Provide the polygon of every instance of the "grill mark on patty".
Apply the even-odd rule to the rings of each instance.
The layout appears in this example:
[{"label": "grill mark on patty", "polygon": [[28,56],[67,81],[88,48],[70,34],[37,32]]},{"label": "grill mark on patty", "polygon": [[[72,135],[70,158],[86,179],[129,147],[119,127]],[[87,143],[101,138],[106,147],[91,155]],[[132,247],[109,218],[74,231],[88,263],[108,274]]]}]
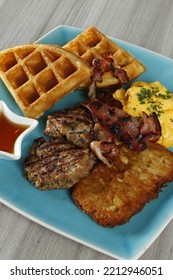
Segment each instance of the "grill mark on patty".
[{"label": "grill mark on patty", "polygon": [[25,177],[34,185],[39,188],[43,190],[47,189],[68,188],[72,187],[79,179],[88,175],[90,170],[96,162],[96,159],[93,153],[87,148],[81,148],[77,147],[70,143],[65,139],[63,139],[63,142],[59,142],[59,140],[53,139],[46,141],[43,137],[35,140],[31,148],[30,156],[25,160],[24,167]]},{"label": "grill mark on patty", "polygon": [[92,116],[90,112],[85,108],[81,106],[75,108],[59,111],[52,115],[49,115],[47,119],[46,128],[44,133],[49,136],[52,137],[56,137],[60,134],[66,137],[67,140],[75,145],[79,147],[89,147],[90,143],[93,139],[93,128],[94,126]]}]

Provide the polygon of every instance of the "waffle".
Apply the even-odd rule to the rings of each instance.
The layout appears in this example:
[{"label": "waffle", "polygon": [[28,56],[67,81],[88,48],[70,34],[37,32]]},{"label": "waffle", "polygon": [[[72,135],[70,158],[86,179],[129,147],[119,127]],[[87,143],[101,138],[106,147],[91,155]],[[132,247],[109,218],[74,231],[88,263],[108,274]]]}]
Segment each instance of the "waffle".
[{"label": "waffle", "polygon": [[23,112],[25,116],[38,119],[43,113],[70,92],[76,89],[83,81],[88,80],[91,75],[91,69],[84,61],[74,54],[60,47],[52,45],[34,44],[29,44],[8,49],[4,51],[0,52],[0,76],[17,103]]},{"label": "waffle", "polygon": [[[128,52],[123,49],[108,38],[98,30],[95,27],[91,26],[71,41],[66,44],[67,45],[62,46],[67,50],[71,51],[79,56],[92,67],[92,62],[94,58],[103,59],[103,55],[108,52],[112,54],[114,60],[118,66],[126,71],[129,81],[135,79],[144,72],[146,69],[144,65],[136,59]],[[113,76],[108,62],[104,73],[102,76],[102,82],[97,82],[97,86],[102,88],[103,87],[107,87],[118,84],[119,80]],[[81,87],[88,87],[92,80],[88,80],[88,81],[82,84]]]}]

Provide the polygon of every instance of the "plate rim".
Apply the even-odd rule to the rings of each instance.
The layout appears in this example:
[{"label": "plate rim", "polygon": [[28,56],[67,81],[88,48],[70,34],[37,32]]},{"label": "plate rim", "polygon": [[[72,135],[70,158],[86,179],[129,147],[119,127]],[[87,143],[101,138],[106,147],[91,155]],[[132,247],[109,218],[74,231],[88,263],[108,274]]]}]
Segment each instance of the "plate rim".
[{"label": "plate rim", "polygon": [[[106,250],[95,245],[91,242],[90,244],[86,241],[68,233],[41,220],[41,218],[39,219],[33,215],[31,215],[0,197],[0,202],[2,203],[16,212],[27,218],[32,221],[40,225],[61,235],[65,237],[75,241],[88,247],[112,257],[118,259],[123,260],[128,259],[132,260],[137,259],[146,251],[157,238],[172,219],[173,217],[173,212],[169,214],[169,216],[163,225],[157,231],[147,243],[145,247],[142,249],[137,252],[139,253],[134,254],[131,251],[131,257],[128,253],[129,258],[125,258],[121,256],[118,254],[109,252],[109,250]],[[150,55],[155,55],[159,57],[163,57],[163,59],[166,59],[172,62],[171,58],[153,51],[134,44],[128,42],[120,39],[107,36],[108,37],[113,40],[121,43],[125,43],[128,47],[128,44],[134,48],[140,49],[145,52],[152,54]],[[82,32],[84,29],[67,25],[58,25],[39,38],[35,43],[38,43],[52,33],[61,28],[68,29],[72,29],[77,31]]]}]

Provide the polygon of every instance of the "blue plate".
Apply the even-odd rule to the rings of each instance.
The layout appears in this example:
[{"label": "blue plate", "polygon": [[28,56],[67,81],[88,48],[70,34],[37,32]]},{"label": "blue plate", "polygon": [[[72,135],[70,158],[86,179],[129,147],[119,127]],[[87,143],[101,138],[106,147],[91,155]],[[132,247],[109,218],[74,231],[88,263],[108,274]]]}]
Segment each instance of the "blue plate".
[{"label": "blue plate", "polygon": [[[43,135],[43,130],[45,127],[46,116],[54,111],[72,106],[85,99],[85,93],[78,91],[68,95],[42,117],[39,121],[38,127],[24,141],[22,147],[22,158],[18,161],[11,162],[0,159],[0,201],[16,211],[36,222],[54,231],[104,253],[118,259],[135,259],[139,258],[157,237],[173,217],[173,183],[171,183],[160,194],[158,199],[154,200],[146,205],[142,212],[133,217],[127,224],[110,229],[99,226],[87,215],[80,211],[73,202],[70,195],[70,191],[64,190],[41,191],[32,186],[23,176],[23,161],[28,154],[33,140]],[[150,82],[158,80],[173,93],[173,60],[150,51],[123,41],[111,38],[114,41],[134,55],[138,59],[146,65],[147,71],[139,79]],[[37,41],[46,44],[57,44],[62,46],[81,32],[81,30],[73,27],[65,26],[59,26]],[[10,108],[16,113],[22,115],[22,113],[7,90],[2,81],[0,81],[0,99],[4,100]]]}]

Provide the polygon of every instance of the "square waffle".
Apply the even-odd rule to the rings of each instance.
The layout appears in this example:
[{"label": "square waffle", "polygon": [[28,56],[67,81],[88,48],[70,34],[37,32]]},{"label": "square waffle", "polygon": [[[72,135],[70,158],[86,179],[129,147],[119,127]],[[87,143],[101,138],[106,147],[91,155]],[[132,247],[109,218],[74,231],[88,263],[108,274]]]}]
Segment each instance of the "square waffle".
[{"label": "square waffle", "polygon": [[[92,69],[92,62],[94,58],[103,59],[104,54],[108,53],[108,52],[112,54],[113,59],[118,66],[126,71],[129,81],[130,81],[136,78],[140,75],[146,70],[145,66],[128,52],[124,50],[119,46],[108,38],[98,30],[95,27],[91,26],[71,41],[64,45],[63,48],[72,52],[76,54],[81,57],[84,61],[88,63]],[[118,84],[119,80],[113,76],[110,70],[109,64],[107,61],[107,66],[102,76],[102,81],[97,83],[97,87],[107,87]],[[81,87],[87,87],[91,83],[91,79],[81,85]]]},{"label": "square waffle", "polygon": [[4,51],[0,52],[0,76],[17,103],[23,112],[25,116],[38,119],[43,113],[70,92],[78,88],[81,83],[89,79],[92,73],[90,68],[81,58],[70,52],[60,47],[52,45],[33,44],[29,44],[8,49]]}]

